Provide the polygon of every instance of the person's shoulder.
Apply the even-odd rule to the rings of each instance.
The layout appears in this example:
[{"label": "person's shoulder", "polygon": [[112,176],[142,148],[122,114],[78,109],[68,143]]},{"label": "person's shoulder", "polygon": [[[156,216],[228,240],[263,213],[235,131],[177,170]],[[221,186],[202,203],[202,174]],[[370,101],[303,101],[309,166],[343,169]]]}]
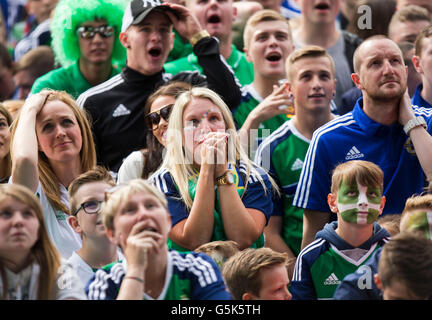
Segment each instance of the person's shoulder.
[{"label": "person's shoulder", "polygon": [[165,193],[167,193],[171,188],[174,184],[174,180],[173,180],[172,176],[167,168],[161,167],[151,175],[148,179],[148,181],[154,185],[160,190]]},{"label": "person's shoulder", "polygon": [[191,276],[199,278],[204,283],[207,285],[218,281],[217,273],[219,270],[215,262],[206,254],[199,252],[179,252],[174,250],[170,250],[169,254],[172,260],[174,272],[178,274],[192,273]]},{"label": "person's shoulder", "polygon": [[120,73],[103,82],[89,89],[84,92],[77,98],[77,102],[81,107],[85,107],[87,104],[87,100],[97,96],[99,97],[103,97],[109,99],[109,96],[106,95],[107,92],[124,83],[124,79],[122,75],[122,73]]},{"label": "person's shoulder", "polygon": [[364,41],[360,37],[355,34],[345,30],[342,30],[342,35],[345,41],[351,44],[356,47],[362,43]]},{"label": "person's shoulder", "polygon": [[336,135],[344,131],[345,128],[352,125],[356,123],[356,121],[354,117],[352,112],[350,112],[346,114],[345,115],[336,117],[332,120],[328,122],[314,131],[312,139],[316,139],[320,138],[324,136],[330,136],[334,134]]}]

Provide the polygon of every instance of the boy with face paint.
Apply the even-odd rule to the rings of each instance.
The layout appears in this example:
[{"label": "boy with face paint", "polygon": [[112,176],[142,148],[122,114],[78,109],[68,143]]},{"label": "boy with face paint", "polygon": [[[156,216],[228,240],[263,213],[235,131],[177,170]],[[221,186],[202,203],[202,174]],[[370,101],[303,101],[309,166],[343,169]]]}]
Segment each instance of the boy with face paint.
[{"label": "boy with face paint", "polygon": [[385,198],[382,194],[383,190],[383,172],[378,166],[368,161],[355,160],[338,165],[333,172],[331,192],[328,196],[328,203],[333,213],[337,214],[337,221],[327,224],[322,231],[318,232],[314,241],[300,252],[295,268],[290,290],[293,295],[293,299],[332,299],[336,289],[346,275],[352,273],[371,258],[376,250],[382,247],[388,240],[390,236],[386,230],[380,227],[376,220],[384,208]]},{"label": "boy with face paint", "polygon": [[[381,279],[376,279],[379,272],[379,262],[383,248],[379,248],[362,268],[360,268],[354,273],[348,275],[337,288],[333,298],[337,300],[376,300],[396,298],[411,299],[421,299],[424,295],[407,295],[402,297],[399,293],[396,297],[396,293],[395,289],[390,281],[384,280],[384,286]],[[400,234],[413,234],[431,240],[432,228],[432,194],[426,194],[421,196],[413,196],[407,199],[405,206],[401,215],[400,226]],[[392,280],[399,280],[405,278],[403,283],[407,288],[411,288],[411,293],[420,291],[414,288],[418,286],[418,280],[413,281],[413,279],[419,279],[419,276],[413,277],[413,271],[406,273],[397,273],[399,277]],[[407,270],[413,270],[420,263],[410,261],[415,260],[419,257],[423,260],[421,263],[424,263],[424,252],[420,254],[417,253],[406,257],[405,267],[409,266]],[[414,272],[422,272],[421,268]],[[408,289],[404,293],[409,294]],[[412,283],[417,283],[414,287]],[[407,277],[406,275],[412,273]]]}]

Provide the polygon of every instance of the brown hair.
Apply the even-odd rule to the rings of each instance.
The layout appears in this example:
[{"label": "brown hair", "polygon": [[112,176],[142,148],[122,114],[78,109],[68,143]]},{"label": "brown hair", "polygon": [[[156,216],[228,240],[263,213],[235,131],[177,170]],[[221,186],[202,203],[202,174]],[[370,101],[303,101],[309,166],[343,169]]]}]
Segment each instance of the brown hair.
[{"label": "brown hair", "polygon": [[[61,101],[71,108],[77,120],[82,136],[82,147],[80,152],[81,166],[82,173],[96,166],[96,153],[92,133],[86,112],[78,106],[74,99],[69,94],[64,91],[47,90],[49,93],[47,98],[45,104],[49,101]],[[66,213],[69,213],[69,209],[61,202],[59,181],[54,172],[45,154],[41,151],[39,151],[38,158],[39,179],[42,187],[47,196],[48,199],[53,207]],[[20,119],[20,115],[19,113],[12,127],[12,135],[11,140],[13,140],[17,125]]]},{"label": "brown hair", "polygon": [[[1,178],[9,177],[11,173],[11,169],[12,165],[11,156],[10,152],[2,159],[0,159],[0,169],[1,167],[0,173],[4,173],[4,177],[0,177]],[[0,103],[0,113],[4,116],[5,116],[7,123],[10,128],[11,125],[13,120],[11,115],[9,111]]]},{"label": "brown hair", "polygon": [[421,57],[423,46],[423,41],[425,38],[429,38],[432,37],[432,24],[422,30],[417,36],[414,44],[415,50],[415,55]]},{"label": "brown hair", "polygon": [[253,249],[251,248],[245,249],[237,253],[227,260],[223,266],[222,271],[226,284],[234,300],[241,300],[244,293],[250,293],[258,296],[262,285],[261,281],[260,272],[262,269],[274,267],[281,264],[287,266],[288,256],[286,253],[280,253],[265,247],[266,248]]},{"label": "brown hair", "polygon": [[73,180],[68,189],[70,208],[70,212],[75,212],[79,205],[76,201],[75,197],[74,197],[78,190],[84,185],[88,183],[97,182],[105,182],[111,186],[115,186],[115,182],[111,175],[107,169],[101,166],[96,166],[96,167],[83,173]]},{"label": "brown hair", "polygon": [[380,191],[383,192],[383,180],[384,176],[383,172],[377,165],[373,163],[368,161],[358,160],[353,160],[343,163],[339,164],[334,170],[332,175],[331,192],[336,195],[342,182],[342,181],[349,185],[355,184],[357,181],[364,186],[368,186],[379,187]]},{"label": "brown hair", "polygon": [[249,48],[254,28],[255,28],[258,23],[269,21],[281,21],[286,23],[288,30],[289,38],[292,42],[292,37],[291,28],[288,20],[279,13],[273,10],[267,9],[263,9],[254,13],[247,21],[244,29],[243,36],[244,47]]},{"label": "brown hair", "polygon": [[197,252],[201,252],[208,255],[217,263],[219,267],[222,267],[225,262],[228,259],[236,253],[240,251],[239,250],[237,242],[230,240],[224,241],[221,240],[217,241],[212,241],[204,244],[200,246],[193,251]]},{"label": "brown hair", "polygon": [[14,67],[14,72],[17,73],[24,70],[29,72],[31,76],[35,79],[45,74],[54,69],[54,54],[52,50],[49,46],[39,46],[29,51],[20,58],[17,62]]},{"label": "brown hair", "polygon": [[[31,253],[33,256],[35,261],[39,264],[40,268],[37,291],[37,299],[47,300],[52,298],[53,290],[60,265],[60,254],[54,246],[49,238],[45,225],[42,209],[40,205],[39,200],[30,190],[23,186],[16,184],[0,184],[0,203],[6,199],[11,197],[20,202],[28,206],[34,211],[39,222],[39,235],[38,239],[31,249]],[[8,286],[4,268],[2,261],[8,258],[4,257],[0,259],[0,275],[2,279],[3,285],[2,299],[7,299],[7,290]]]},{"label": "brown hair", "polygon": [[427,9],[416,5],[409,5],[401,9],[396,11],[392,17],[388,27],[388,35],[392,38],[392,30],[394,25],[398,23],[412,22],[423,21],[431,22],[431,18]]},{"label": "brown hair", "polygon": [[291,83],[292,79],[293,81],[291,72],[293,64],[301,59],[306,58],[312,58],[325,57],[329,60],[333,77],[335,76],[335,66],[333,58],[330,56],[326,50],[319,46],[309,45],[296,50],[290,54],[285,63],[285,68],[287,75],[288,79]]},{"label": "brown hair", "polygon": [[405,285],[409,293],[420,299],[427,299],[431,297],[432,293],[432,244],[431,240],[425,238],[410,232],[403,232],[392,238],[383,248],[379,261],[378,271],[383,287],[390,287],[393,281],[399,281]]},{"label": "brown hair", "polygon": [[[156,137],[152,133],[148,133],[146,138],[147,144],[147,148],[142,152],[144,159],[144,164],[141,176],[143,179],[147,179],[150,175],[152,173],[159,167],[162,162],[164,146],[160,144]],[[176,98],[183,92],[191,89],[192,85],[188,83],[180,81],[174,81],[162,86],[149,96],[146,102],[144,109],[144,115],[147,127],[151,130],[153,125],[148,121],[147,116],[150,112],[152,105],[157,98],[161,96],[170,96]]]},{"label": "brown hair", "polygon": [[400,232],[400,227],[401,215],[399,214],[387,214],[383,216],[378,218],[377,223],[382,227],[387,230],[392,237],[396,235]]}]

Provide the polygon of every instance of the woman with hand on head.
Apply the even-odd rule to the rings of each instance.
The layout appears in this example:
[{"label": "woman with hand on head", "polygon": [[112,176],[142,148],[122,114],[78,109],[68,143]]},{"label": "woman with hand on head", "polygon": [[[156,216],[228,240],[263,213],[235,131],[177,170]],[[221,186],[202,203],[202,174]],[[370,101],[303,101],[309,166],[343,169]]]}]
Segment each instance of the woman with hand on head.
[{"label": "woman with hand on head", "polygon": [[240,250],[249,247],[264,247],[263,230],[273,209],[272,195],[274,183],[264,171],[250,161],[240,145],[230,110],[217,94],[207,88],[194,88],[181,94],[177,99],[170,117],[167,138],[167,150],[162,167],[149,179],[166,195],[173,225],[170,235],[170,246],[178,250],[193,250],[205,243],[217,240],[232,240],[237,242]]},{"label": "woman with hand on head", "polygon": [[59,253],[50,240],[46,231],[42,210],[37,197],[25,187],[15,184],[1,184],[0,189],[0,299],[7,300],[32,300],[41,299],[46,300],[50,299],[61,300],[68,299],[81,300],[86,299],[85,293],[74,270],[61,257]]},{"label": "woman with hand on head", "polygon": [[207,255],[200,253],[183,254],[173,250],[168,251],[167,240],[171,225],[170,217],[167,207],[167,202],[163,194],[143,179],[130,180],[126,185],[117,186],[105,192],[105,201],[102,207],[103,222],[107,230],[107,234],[113,243],[121,247],[125,260],[104,267],[98,270],[93,278],[86,287],[87,296],[91,300],[143,300],[180,300],[184,299],[197,300],[207,300],[214,299],[221,300],[230,299],[230,295],[226,290],[221,273],[215,262]]},{"label": "woman with hand on head", "polygon": [[11,115],[7,109],[2,105],[0,103],[0,183],[7,183],[9,179],[11,171],[10,141],[10,126],[13,120]]},{"label": "woman with hand on head", "polygon": [[67,188],[72,181],[80,174],[96,166],[96,155],[90,126],[86,116],[69,94],[61,91],[44,90],[40,93],[33,95],[27,99],[12,129],[11,149],[12,161],[12,183],[20,183],[36,193],[42,205],[46,227],[51,239],[64,258],[69,258],[73,251],[78,250],[81,246],[81,240],[78,234],[74,232],[68,223],[69,208]]}]

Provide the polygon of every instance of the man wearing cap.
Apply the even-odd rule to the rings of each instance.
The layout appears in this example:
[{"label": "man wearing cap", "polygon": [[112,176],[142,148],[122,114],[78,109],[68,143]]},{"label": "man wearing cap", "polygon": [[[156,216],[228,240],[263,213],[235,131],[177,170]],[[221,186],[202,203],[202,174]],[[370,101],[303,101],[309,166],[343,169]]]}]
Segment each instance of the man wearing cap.
[{"label": "man wearing cap", "polygon": [[126,8],[123,18],[122,31],[120,35],[120,41],[126,49],[127,57],[126,66],[120,74],[80,95],[77,101],[79,105],[89,112],[93,121],[92,126],[96,146],[98,163],[108,167],[112,172],[117,172],[124,158],[134,151],[146,147],[145,137],[148,131],[145,124],[143,114],[146,101],[149,95],[162,84],[170,80],[171,75],[164,73],[163,66],[172,47],[174,36],[172,30],[173,26],[180,35],[189,40],[192,45],[206,76],[208,86],[219,94],[229,106],[236,106],[240,101],[240,91],[235,81],[235,77],[220,57],[219,49],[217,40],[210,37],[206,31],[202,29],[197,19],[183,6],[171,3],[162,4],[157,0],[133,0]]}]

